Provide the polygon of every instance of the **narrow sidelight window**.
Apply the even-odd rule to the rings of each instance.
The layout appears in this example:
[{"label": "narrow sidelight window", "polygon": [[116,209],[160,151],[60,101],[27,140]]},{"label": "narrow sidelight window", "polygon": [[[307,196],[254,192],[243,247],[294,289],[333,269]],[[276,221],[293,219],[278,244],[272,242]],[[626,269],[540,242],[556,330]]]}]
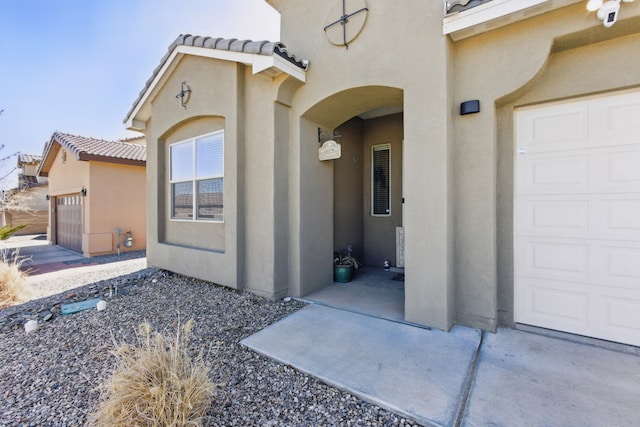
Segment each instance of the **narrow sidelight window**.
[{"label": "narrow sidelight window", "polygon": [[372,194],[372,216],[388,216],[391,214],[390,203],[390,148],[390,144],[383,144],[381,145],[376,145],[372,147],[372,165],[371,170],[372,174],[371,178]]}]

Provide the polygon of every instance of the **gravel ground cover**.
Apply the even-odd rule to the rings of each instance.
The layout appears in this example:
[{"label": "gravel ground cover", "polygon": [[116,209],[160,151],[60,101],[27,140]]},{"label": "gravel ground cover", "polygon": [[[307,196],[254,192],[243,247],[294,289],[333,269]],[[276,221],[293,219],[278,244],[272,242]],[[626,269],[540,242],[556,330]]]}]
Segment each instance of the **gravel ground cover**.
[{"label": "gravel ground cover", "polygon": [[[114,359],[111,354],[115,342],[135,343],[138,324],[148,321],[156,331],[175,332],[179,324],[191,318],[195,320],[190,347],[192,354],[201,354],[211,369],[210,376],[218,386],[216,397],[212,403],[205,425],[212,426],[395,426],[416,424],[395,414],[363,401],[350,394],[328,386],[288,366],[277,363],[254,353],[238,344],[241,340],[303,307],[303,303],[293,300],[270,301],[247,292],[233,290],[202,281],[154,269],[145,269],[113,279],[99,280],[61,293],[0,311],[0,426],[68,426],[83,425],[88,414],[100,399],[96,387],[112,372]],[[68,301],[97,294],[109,301],[105,311],[89,310],[66,316],[59,315],[59,306]],[[29,317],[39,319],[41,325],[37,331],[26,334],[21,324]],[[109,299],[103,295],[115,286],[116,280],[121,292]],[[46,322],[41,314],[45,312],[52,314]]]}]

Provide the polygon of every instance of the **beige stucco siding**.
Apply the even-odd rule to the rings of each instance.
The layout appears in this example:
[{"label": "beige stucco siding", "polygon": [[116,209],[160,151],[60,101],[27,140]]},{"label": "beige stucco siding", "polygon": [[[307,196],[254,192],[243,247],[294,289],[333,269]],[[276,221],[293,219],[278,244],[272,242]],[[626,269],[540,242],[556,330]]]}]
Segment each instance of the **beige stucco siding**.
[{"label": "beige stucco siding", "polygon": [[[239,191],[237,178],[243,171],[238,161],[238,148],[244,141],[238,141],[239,125],[243,119],[238,114],[238,103],[242,102],[239,71],[237,64],[201,58],[187,57],[182,59],[163,85],[152,96],[153,121],[148,122],[146,135],[150,176],[156,178],[149,181],[149,192],[160,196],[148,200],[148,238],[151,243],[147,254],[149,265],[171,269],[180,273],[202,278],[232,287],[239,287],[239,278],[237,250],[238,218],[237,198]],[[186,223],[171,223],[169,216],[169,177],[167,152],[169,143],[220,129],[222,118],[224,125],[225,174],[224,179],[224,224],[205,222],[196,224]],[[192,92],[186,109],[175,96],[180,91],[183,80],[187,82]],[[193,119],[207,119],[200,122]]]},{"label": "beige stucco siding", "polygon": [[[514,156],[513,111],[520,106],[640,86],[640,62],[632,60],[632,53],[640,50],[640,2],[624,3],[619,22],[608,30],[577,1],[549,2],[526,13],[470,29],[457,41],[442,33],[443,5],[440,1],[370,2],[366,23],[360,35],[346,48],[329,43],[322,28],[340,17],[330,15],[333,2],[269,0],[282,13],[282,40],[296,57],[311,60],[303,82],[284,74],[274,77],[273,70],[255,75],[244,64],[191,55],[179,56],[153,88],[135,120],[153,115],[146,123],[149,161],[148,170],[149,264],[274,298],[288,295],[305,296],[332,283],[332,253],[352,243],[366,264],[380,266],[383,259],[394,259],[395,227],[402,224],[405,231],[405,320],[446,330],[456,323],[494,331],[499,323],[513,324],[513,178]],[[225,223],[188,223],[169,219],[168,144],[223,128],[225,133]],[[370,146],[385,143],[392,144],[392,219],[370,217]],[[318,160],[318,129],[341,132],[343,157],[333,161]],[[460,116],[460,102],[479,99],[480,113]],[[175,97],[185,80],[193,92],[185,109]]]},{"label": "beige stucco siding", "polygon": [[[361,34],[348,48],[333,46],[324,39],[322,27],[328,23],[331,4],[320,2],[304,2],[304,6],[288,2],[278,2],[282,17],[282,36],[293,53],[312,60],[306,83],[293,95],[292,116],[306,119],[292,124],[292,161],[300,164],[300,171],[294,163],[290,168],[290,180],[296,188],[291,194],[295,206],[301,206],[291,215],[299,215],[299,229],[293,231],[301,236],[295,246],[300,248],[302,272],[299,279],[302,295],[331,282],[328,265],[317,268],[311,266],[311,260],[334,250],[330,240],[318,240],[315,235],[332,232],[332,195],[323,193],[333,178],[329,167],[317,161],[317,125],[332,129],[356,115],[374,108],[400,104],[404,111],[405,164],[407,176],[404,190],[406,199],[405,212],[407,231],[414,230],[406,236],[406,320],[434,325],[447,330],[453,323],[453,281],[451,275],[452,252],[448,250],[452,236],[449,230],[452,218],[449,201],[448,120],[451,100],[447,93],[448,69],[447,40],[441,36],[442,3],[413,1],[400,7],[391,2],[381,2],[370,8],[366,24]],[[400,42],[404,54],[394,55],[389,52],[398,52]]]},{"label": "beige stucco siding", "polygon": [[[83,240],[83,250],[92,256],[102,253],[111,253],[118,250],[117,238],[114,228],[119,227],[122,232],[120,239],[120,252],[146,249],[146,175],[144,166],[133,166],[91,161],[90,174],[85,201],[85,206],[87,222],[84,227]],[[132,231],[134,246],[130,248],[124,248],[124,233]]]}]

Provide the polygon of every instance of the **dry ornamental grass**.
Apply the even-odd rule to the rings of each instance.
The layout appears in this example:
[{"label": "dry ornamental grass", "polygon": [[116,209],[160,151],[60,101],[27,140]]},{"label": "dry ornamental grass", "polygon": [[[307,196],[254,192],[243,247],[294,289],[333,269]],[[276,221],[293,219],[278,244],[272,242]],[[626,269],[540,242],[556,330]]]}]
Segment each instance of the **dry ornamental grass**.
[{"label": "dry ornamental grass", "polygon": [[191,359],[187,353],[189,337],[193,324],[191,320],[177,330],[176,336],[171,338],[152,332],[151,326],[146,323],[139,326],[138,347],[122,343],[115,352],[116,367],[113,373],[101,387],[101,401],[96,410],[89,418],[87,426],[201,426],[211,403],[215,386],[208,378],[209,370],[200,359]]},{"label": "dry ornamental grass", "polygon": [[25,274],[21,269],[21,265],[27,259],[19,257],[15,251],[11,254],[6,250],[2,250],[0,254],[0,308],[4,308],[14,304],[19,301],[25,294]]}]

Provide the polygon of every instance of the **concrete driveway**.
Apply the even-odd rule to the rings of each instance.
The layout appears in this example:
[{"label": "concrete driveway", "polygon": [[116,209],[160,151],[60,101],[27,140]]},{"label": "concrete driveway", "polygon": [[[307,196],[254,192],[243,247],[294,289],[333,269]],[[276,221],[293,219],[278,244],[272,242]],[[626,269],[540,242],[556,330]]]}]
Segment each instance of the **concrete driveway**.
[{"label": "concrete driveway", "polygon": [[449,333],[426,329],[324,306],[313,304],[243,340],[242,344],[261,354],[298,369],[370,402],[429,426],[637,426],[640,416],[640,348],[614,345],[599,347],[594,339],[580,342],[578,337],[564,335],[562,339],[514,329],[500,329],[494,334],[456,325]]},{"label": "concrete driveway", "polygon": [[49,245],[48,241],[41,235],[29,235],[25,236],[13,236],[9,239],[3,242],[3,247],[10,251],[16,250],[23,261],[22,268],[31,275],[47,273],[75,267],[93,265],[89,258],[85,258],[82,254],[57,245]]}]

